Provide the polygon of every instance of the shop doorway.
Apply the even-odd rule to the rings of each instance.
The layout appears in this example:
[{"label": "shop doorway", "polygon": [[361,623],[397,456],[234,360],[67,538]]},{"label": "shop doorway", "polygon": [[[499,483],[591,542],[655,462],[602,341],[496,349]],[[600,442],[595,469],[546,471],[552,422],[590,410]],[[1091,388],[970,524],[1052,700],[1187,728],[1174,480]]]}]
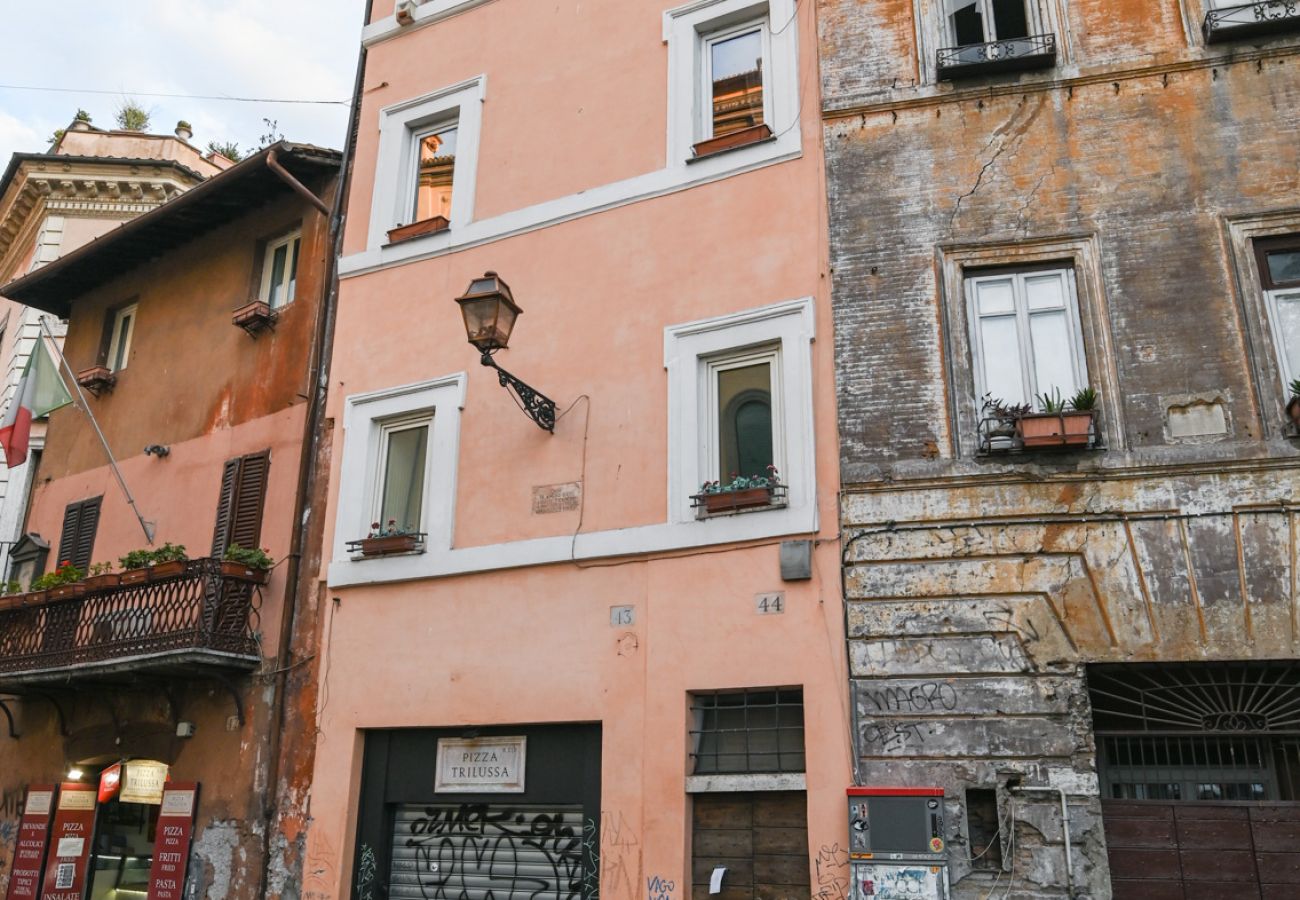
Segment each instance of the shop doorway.
[{"label": "shop doorway", "polygon": [[1108,665],[1089,666],[1088,685],[1093,712],[1103,816],[1115,900],[1202,897],[1264,898],[1300,895],[1300,855],[1293,839],[1300,830],[1300,663],[1283,661]]},{"label": "shop doorway", "polygon": [[[147,895],[157,833],[160,805],[152,803],[126,802],[115,796],[101,801],[97,804],[91,854],[87,867],[88,900],[140,900]],[[112,768],[110,764],[82,764],[83,780],[93,784],[100,784],[105,770]]]}]

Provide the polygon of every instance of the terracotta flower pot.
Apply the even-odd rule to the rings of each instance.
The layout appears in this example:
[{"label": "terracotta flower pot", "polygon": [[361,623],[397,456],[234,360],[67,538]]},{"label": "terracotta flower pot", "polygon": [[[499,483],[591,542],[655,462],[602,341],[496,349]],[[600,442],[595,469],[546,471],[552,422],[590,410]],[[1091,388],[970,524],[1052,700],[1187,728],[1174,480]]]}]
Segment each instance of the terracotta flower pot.
[{"label": "terracotta flower pot", "polygon": [[771,138],[773,133],[771,127],[764,123],[742,129],[697,143],[693,147],[694,158],[698,158],[722,151],[762,141]]},{"label": "terracotta flower pot", "polygon": [[177,577],[185,573],[187,566],[187,560],[175,560],[161,563],[156,563],[148,568],[150,581],[158,581]]},{"label": "terracotta flower pot", "polygon": [[83,596],[86,590],[85,584],[81,582],[72,583],[61,585],[51,588],[47,591],[47,598],[52,601],[76,598]]},{"label": "terracotta flower pot", "polygon": [[1058,413],[1029,414],[1018,419],[1023,446],[1027,448],[1076,447],[1087,446],[1091,440],[1093,413],[1089,410]]},{"label": "terracotta flower pot", "polygon": [[269,578],[269,570],[256,568],[240,563],[224,559],[221,563],[221,573],[223,577],[262,585],[266,584]]},{"label": "terracotta flower pot", "polygon": [[121,579],[120,575],[116,573],[106,573],[87,577],[84,581],[87,591],[98,591],[107,589],[118,586]]},{"label": "terracotta flower pot", "polygon": [[43,603],[47,598],[47,591],[40,590],[28,592],[25,596],[27,605],[33,605]]},{"label": "terracotta flower pot", "polygon": [[149,568],[145,567],[125,570],[119,575],[119,586],[128,586],[147,582],[149,579]]},{"label": "terracotta flower pot", "polygon": [[701,499],[701,505],[705,512],[710,514],[771,505],[773,493],[771,488],[758,487],[735,491],[726,491],[696,495]]},{"label": "terracotta flower pot", "polygon": [[363,556],[375,556],[416,551],[419,544],[419,536],[414,534],[404,534],[365,538],[358,542]]}]

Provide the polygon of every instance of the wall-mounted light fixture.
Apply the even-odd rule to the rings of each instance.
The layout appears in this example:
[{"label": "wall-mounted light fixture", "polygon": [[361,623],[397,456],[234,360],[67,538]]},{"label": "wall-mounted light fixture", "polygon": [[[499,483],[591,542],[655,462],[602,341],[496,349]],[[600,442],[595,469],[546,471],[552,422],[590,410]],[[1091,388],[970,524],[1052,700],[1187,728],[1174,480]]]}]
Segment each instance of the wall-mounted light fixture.
[{"label": "wall-mounted light fixture", "polygon": [[514,393],[524,412],[542,429],[553,433],[556,420],[556,403],[497,365],[493,358],[493,353],[506,348],[515,322],[522,311],[515,303],[508,285],[494,271],[487,271],[482,278],[473,279],[465,294],[455,299],[461,308],[468,339],[481,353],[481,364],[495,369],[501,385]]}]

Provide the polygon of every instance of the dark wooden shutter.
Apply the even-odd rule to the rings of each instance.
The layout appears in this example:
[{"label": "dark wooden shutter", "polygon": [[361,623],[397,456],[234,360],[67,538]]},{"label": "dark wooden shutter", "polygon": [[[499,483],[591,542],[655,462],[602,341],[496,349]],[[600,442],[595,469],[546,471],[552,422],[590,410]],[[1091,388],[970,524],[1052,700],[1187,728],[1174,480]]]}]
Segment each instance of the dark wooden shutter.
[{"label": "dark wooden shutter", "polygon": [[66,509],[61,534],[56,566],[66,561],[83,571],[87,570],[91,562],[102,500],[102,496],[69,504]]},{"label": "dark wooden shutter", "polygon": [[245,548],[254,548],[259,546],[269,464],[269,450],[226,461],[223,471],[221,489],[214,533],[212,556],[221,557],[229,546],[236,543]]}]

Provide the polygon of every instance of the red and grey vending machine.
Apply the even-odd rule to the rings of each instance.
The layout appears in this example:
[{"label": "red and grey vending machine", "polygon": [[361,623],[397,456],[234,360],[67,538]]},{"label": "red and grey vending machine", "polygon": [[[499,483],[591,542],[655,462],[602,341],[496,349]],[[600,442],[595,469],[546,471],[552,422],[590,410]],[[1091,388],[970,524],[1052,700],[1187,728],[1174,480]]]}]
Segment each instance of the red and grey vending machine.
[{"label": "red and grey vending machine", "polygon": [[949,896],[943,788],[875,787],[853,787],[848,789],[851,900],[946,900]]}]

